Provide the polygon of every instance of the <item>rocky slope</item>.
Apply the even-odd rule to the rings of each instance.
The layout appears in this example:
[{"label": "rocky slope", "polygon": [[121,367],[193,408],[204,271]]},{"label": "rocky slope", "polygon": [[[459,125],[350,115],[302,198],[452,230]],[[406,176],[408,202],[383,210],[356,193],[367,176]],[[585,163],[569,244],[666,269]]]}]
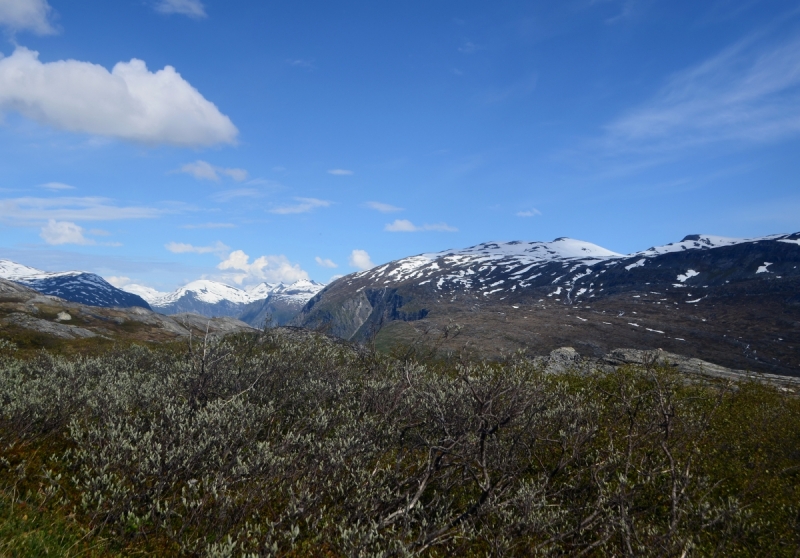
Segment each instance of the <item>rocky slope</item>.
[{"label": "rocky slope", "polygon": [[800,376],[800,233],[751,239],[737,239],[691,234],[682,241],[624,256],[586,242],[563,238],[550,242],[498,242],[402,259],[339,279],[311,299],[293,323],[354,340],[372,340],[383,346],[433,339],[442,347],[453,350],[471,347],[494,354],[525,348],[542,355],[560,346],[573,345],[582,355],[599,357],[618,346],[644,350],[658,348],[734,368]]},{"label": "rocky slope", "polygon": [[124,291],[113,286],[98,275],[80,271],[54,272],[47,272],[6,260],[0,260],[0,278],[17,282],[41,293],[59,297],[63,299],[81,304],[103,307],[138,307],[150,309],[148,303],[140,296]]},{"label": "rocky slope", "polygon": [[70,341],[95,338],[107,340],[169,341],[186,337],[192,332],[196,335],[205,335],[206,331],[214,335],[253,330],[246,323],[230,318],[209,318],[195,314],[182,314],[166,316],[138,306],[126,308],[111,308],[85,305],[43,294],[18,283],[0,279],[0,337],[6,338],[31,340],[34,345],[46,346],[52,339]]}]

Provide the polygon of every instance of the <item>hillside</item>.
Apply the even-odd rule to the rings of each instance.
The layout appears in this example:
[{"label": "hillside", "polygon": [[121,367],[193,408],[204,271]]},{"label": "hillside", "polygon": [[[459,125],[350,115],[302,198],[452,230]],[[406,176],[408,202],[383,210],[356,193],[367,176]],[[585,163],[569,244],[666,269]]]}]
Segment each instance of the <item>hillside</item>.
[{"label": "hillside", "polygon": [[208,318],[197,314],[185,313],[168,317],[137,306],[126,308],[110,308],[80,304],[40,293],[18,283],[0,279],[0,331],[5,339],[11,339],[23,348],[34,350],[41,348],[64,348],[72,352],[111,345],[115,342],[158,342],[173,341],[187,338],[191,333],[201,337],[207,332],[217,336],[229,333],[252,330],[247,324],[230,318]]},{"label": "hillside", "polygon": [[105,307],[138,307],[150,309],[149,305],[141,296],[118,289],[96,274],[81,271],[47,272],[7,260],[0,260],[0,278],[16,282],[31,288],[43,294],[54,296],[77,303],[94,306]]},{"label": "hillside", "polygon": [[800,233],[745,240],[691,234],[682,241],[624,256],[586,242],[562,238],[549,242],[486,243],[462,250],[451,250],[402,259],[339,279],[312,298],[292,323],[353,340],[374,340],[379,346],[388,347],[446,333],[442,349],[459,350],[467,347],[487,355],[526,349],[535,354],[545,354],[560,346],[574,346],[582,355],[599,357],[616,347],[663,350],[707,360],[727,367],[790,375],[800,375]]}]

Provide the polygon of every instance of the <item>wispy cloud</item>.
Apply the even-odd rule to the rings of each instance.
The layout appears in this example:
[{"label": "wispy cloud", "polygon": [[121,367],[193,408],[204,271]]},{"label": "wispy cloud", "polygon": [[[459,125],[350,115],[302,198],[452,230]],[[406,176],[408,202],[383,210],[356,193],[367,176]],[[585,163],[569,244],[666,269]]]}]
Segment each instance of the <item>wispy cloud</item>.
[{"label": "wispy cloud", "polygon": [[111,199],[96,197],[58,197],[50,198],[24,197],[22,198],[0,199],[0,221],[11,222],[23,222],[55,220],[60,221],[108,221],[128,219],[143,219],[159,217],[168,211],[150,207],[130,206],[118,206]]},{"label": "wispy cloud", "polygon": [[331,268],[337,268],[338,266],[336,263],[329,259],[324,259],[318,256],[314,258],[316,259],[315,260],[320,267]]},{"label": "wispy cloud", "polygon": [[800,133],[800,35],[780,43],[767,43],[755,35],[734,44],[706,61],[672,76],[658,94],[648,102],[626,114],[609,125],[601,142],[604,152],[613,155],[631,153],[667,154],[702,145],[724,142],[760,143],[777,140]]},{"label": "wispy cloud", "polygon": [[209,222],[211,223],[194,224],[190,224],[184,225],[180,228],[189,229],[210,229],[231,228],[235,228],[236,225],[229,223],[219,223]]},{"label": "wispy cloud", "polygon": [[470,41],[465,41],[462,46],[458,48],[458,51],[465,54],[472,54],[481,50],[483,50],[483,47],[474,43]]},{"label": "wispy cloud", "polygon": [[364,206],[371,209],[384,213],[403,211],[403,208],[388,204],[380,202],[371,201],[365,203]]},{"label": "wispy cloud", "polygon": [[300,203],[292,205],[284,206],[276,208],[270,210],[271,213],[280,214],[297,214],[309,212],[317,208],[330,206],[333,202],[312,198],[306,198],[298,197],[293,199]]},{"label": "wispy cloud", "polygon": [[227,176],[238,182],[242,182],[248,178],[248,171],[238,168],[227,168],[216,166],[202,160],[198,160],[184,165],[175,172],[186,173],[199,180],[207,180],[219,182],[222,176]]},{"label": "wispy cloud", "polygon": [[225,202],[238,198],[259,198],[265,195],[264,191],[254,188],[237,188],[218,192],[213,194],[211,197],[214,201]]},{"label": "wispy cloud", "polygon": [[363,271],[375,267],[375,265],[372,261],[367,251],[359,249],[354,249],[351,253],[348,260],[349,265],[352,267]]},{"label": "wispy cloud", "polygon": [[403,219],[398,219],[393,222],[385,226],[384,230],[390,232],[420,232],[427,231],[450,232],[458,232],[457,228],[450,226],[445,223],[431,224],[425,224],[420,226],[414,225],[411,221]]},{"label": "wispy cloud", "polygon": [[167,14],[178,14],[187,16],[198,19],[207,17],[204,5],[200,0],[158,0],[155,5],[156,11]]},{"label": "wispy cloud", "polygon": [[312,61],[306,59],[296,58],[286,59],[286,64],[290,66],[302,68],[309,70],[317,69]]},{"label": "wispy cloud", "polygon": [[59,191],[72,190],[76,188],[70,185],[58,182],[51,182],[40,185],[40,189],[41,188],[53,191]]},{"label": "wispy cloud", "polygon": [[206,246],[196,246],[188,243],[170,242],[165,245],[165,248],[172,253],[179,254],[188,253],[201,254],[205,254],[209,253],[217,255],[221,258],[225,258],[230,251],[230,247],[219,241],[218,241],[212,245]]},{"label": "wispy cloud", "polygon": [[539,216],[543,213],[537,209],[533,208],[531,209],[517,212],[515,216],[522,217],[526,217],[524,218],[530,217]]},{"label": "wispy cloud", "polygon": [[327,172],[332,175],[341,176],[346,176],[353,175],[355,171],[344,169],[331,169],[327,171]]}]

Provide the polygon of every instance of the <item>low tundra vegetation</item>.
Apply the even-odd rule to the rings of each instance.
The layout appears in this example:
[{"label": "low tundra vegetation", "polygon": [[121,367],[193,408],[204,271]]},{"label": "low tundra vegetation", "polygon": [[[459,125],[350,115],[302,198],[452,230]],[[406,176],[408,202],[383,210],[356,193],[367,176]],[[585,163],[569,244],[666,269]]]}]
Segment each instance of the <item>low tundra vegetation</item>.
[{"label": "low tundra vegetation", "polygon": [[13,345],[0,341],[0,483],[5,509],[22,506],[59,517],[83,530],[82,545],[98,539],[112,553],[199,556],[796,556],[800,545],[800,403],[760,383],[711,384],[688,381],[670,369],[653,366],[547,374],[520,354],[495,363],[462,358],[420,360],[381,354],[290,330],[268,330],[260,334],[181,346],[113,348],[96,357],[58,356],[43,351],[30,358],[17,358]]}]

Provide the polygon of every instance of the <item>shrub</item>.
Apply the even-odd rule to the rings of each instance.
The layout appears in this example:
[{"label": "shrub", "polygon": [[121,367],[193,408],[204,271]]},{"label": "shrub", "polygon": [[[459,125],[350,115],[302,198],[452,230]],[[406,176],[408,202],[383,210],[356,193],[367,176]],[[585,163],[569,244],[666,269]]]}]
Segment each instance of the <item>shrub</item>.
[{"label": "shrub", "polygon": [[323,556],[564,555],[678,556],[683,555],[794,555],[798,542],[800,404],[770,388],[757,385],[708,385],[692,383],[671,370],[653,367],[548,375],[520,354],[499,363],[455,359],[430,363],[394,358],[290,330],[269,330],[262,334],[193,344],[189,350],[129,347],[94,357],[70,358],[42,354],[29,361],[0,357],[0,429],[4,487],[25,486],[45,504],[73,511],[87,526],[126,545],[139,545],[159,553],[214,556],[267,555]]}]

